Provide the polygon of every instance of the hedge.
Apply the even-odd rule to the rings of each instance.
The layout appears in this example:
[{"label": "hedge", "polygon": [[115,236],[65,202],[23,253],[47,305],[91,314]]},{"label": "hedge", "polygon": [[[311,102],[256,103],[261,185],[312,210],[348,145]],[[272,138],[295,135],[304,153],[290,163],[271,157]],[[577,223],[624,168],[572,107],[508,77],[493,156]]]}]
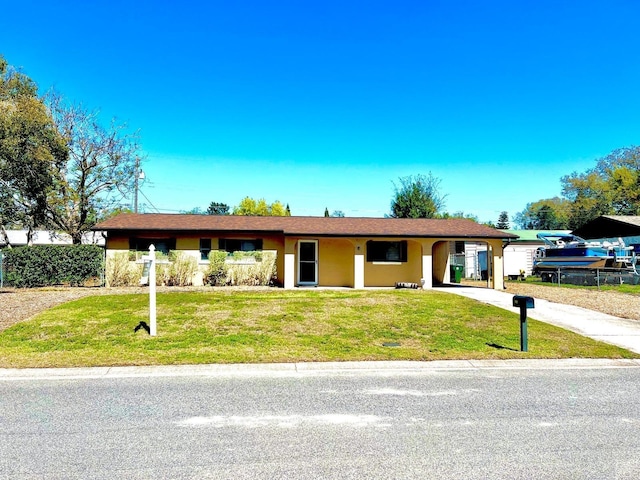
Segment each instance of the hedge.
[{"label": "hedge", "polygon": [[3,250],[4,260],[5,283],[18,288],[29,287],[39,287],[57,285],[81,286],[91,279],[102,278],[104,270],[104,251],[101,247],[94,245],[44,245],[40,246],[26,246]]}]

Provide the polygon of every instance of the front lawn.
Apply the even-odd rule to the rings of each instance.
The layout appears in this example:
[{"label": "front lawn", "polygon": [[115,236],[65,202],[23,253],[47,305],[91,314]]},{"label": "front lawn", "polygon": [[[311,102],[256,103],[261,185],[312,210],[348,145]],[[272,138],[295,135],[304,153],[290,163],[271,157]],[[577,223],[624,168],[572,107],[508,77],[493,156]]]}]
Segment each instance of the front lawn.
[{"label": "front lawn", "polygon": [[158,293],[157,298],[157,337],[150,337],[144,329],[133,330],[142,321],[148,322],[148,295],[138,294],[92,296],[52,308],[30,320],[16,324],[0,333],[0,367],[14,368],[41,367],[287,362],[389,360],[494,359],[517,358],[640,358],[637,354],[572,333],[544,323],[529,320],[529,352],[519,352],[519,315],[451,294],[430,291],[396,290],[359,291],[349,290],[255,290],[213,289],[208,291]]}]

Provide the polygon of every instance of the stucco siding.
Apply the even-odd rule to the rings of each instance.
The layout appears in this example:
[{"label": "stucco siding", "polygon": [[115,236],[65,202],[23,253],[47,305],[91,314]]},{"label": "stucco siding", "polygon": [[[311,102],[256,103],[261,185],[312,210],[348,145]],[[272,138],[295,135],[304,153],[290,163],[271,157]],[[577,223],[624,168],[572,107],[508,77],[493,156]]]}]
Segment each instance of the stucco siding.
[{"label": "stucco siding", "polygon": [[187,250],[199,252],[200,244],[200,238],[207,238],[198,236],[197,237],[187,236],[182,237],[176,237],[176,250]]},{"label": "stucco siding", "polygon": [[366,287],[377,287],[394,286],[396,282],[404,282],[419,283],[422,275],[422,247],[418,242],[412,241],[407,241],[407,262],[365,262],[364,283]]},{"label": "stucco siding", "polygon": [[449,269],[450,263],[450,246],[449,241],[439,241],[434,244],[433,249],[433,280],[434,284],[448,283],[450,280],[450,273]]},{"label": "stucco siding", "polygon": [[339,287],[344,286],[351,287],[354,283],[354,249],[353,245],[350,241],[341,239],[320,239],[318,247],[319,251],[318,255],[319,259],[319,278],[318,283],[322,286],[328,286]]},{"label": "stucco siding", "polygon": [[106,246],[107,250],[129,250],[129,237],[109,236],[106,241]]}]

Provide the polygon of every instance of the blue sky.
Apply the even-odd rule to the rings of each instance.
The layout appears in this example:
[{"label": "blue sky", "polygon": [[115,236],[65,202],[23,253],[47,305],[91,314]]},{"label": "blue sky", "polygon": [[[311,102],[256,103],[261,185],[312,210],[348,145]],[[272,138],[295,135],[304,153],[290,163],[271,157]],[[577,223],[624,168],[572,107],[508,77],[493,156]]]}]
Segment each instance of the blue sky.
[{"label": "blue sky", "polygon": [[0,54],[36,81],[43,92],[53,86],[68,98],[100,111],[106,124],[114,116],[140,132],[146,177],[141,200],[147,211],[177,212],[197,207],[205,209],[211,201],[236,205],[245,196],[289,203],[293,215],[323,215],[324,209],[341,210],[348,216],[385,216],[399,177],[431,173],[441,180],[441,193],[446,194],[446,211],[473,214],[483,221],[496,221],[501,211],[521,212],[527,203],[561,194],[561,176],[593,167],[596,159],[617,148],[637,144],[640,131],[640,35],[637,28],[640,3],[631,0],[435,1],[188,1],[1,1]]}]

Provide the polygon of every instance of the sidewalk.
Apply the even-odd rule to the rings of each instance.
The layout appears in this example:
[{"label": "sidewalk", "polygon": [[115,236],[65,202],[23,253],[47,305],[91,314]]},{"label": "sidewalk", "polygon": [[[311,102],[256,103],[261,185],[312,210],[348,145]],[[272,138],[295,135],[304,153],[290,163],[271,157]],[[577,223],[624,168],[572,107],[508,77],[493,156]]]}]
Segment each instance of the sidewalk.
[{"label": "sidewalk", "polygon": [[[636,353],[640,353],[640,321],[625,319],[594,311],[574,306],[555,303],[535,298],[535,308],[528,310],[528,318],[545,322],[597,340],[620,346]],[[460,295],[514,312],[519,313],[519,308],[512,306],[513,294],[485,288],[458,286],[435,287],[434,290]]]}]

